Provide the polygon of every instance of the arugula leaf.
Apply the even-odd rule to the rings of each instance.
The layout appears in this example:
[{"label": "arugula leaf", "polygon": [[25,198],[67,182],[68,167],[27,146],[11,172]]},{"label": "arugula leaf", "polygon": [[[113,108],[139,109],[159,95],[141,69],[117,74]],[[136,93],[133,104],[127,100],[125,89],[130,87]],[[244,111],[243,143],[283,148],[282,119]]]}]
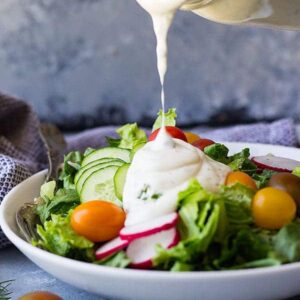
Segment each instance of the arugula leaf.
[{"label": "arugula leaf", "polygon": [[230,162],[228,165],[233,171],[237,171],[239,170],[247,173],[251,175],[252,174],[256,172],[257,168],[255,164],[249,159],[250,155],[250,151],[247,147],[240,152],[230,157],[229,158]]},{"label": "arugula leaf", "polygon": [[63,187],[69,189],[73,189],[75,188],[74,183],[74,178],[76,173],[80,168],[83,157],[83,155],[78,151],[74,151],[69,153],[64,157],[63,169],[61,173],[60,172],[59,180],[63,182]]},{"label": "arugula leaf", "polygon": [[247,173],[251,175],[252,174],[256,172],[257,168],[255,164],[249,159],[250,155],[250,150],[247,148],[243,149],[242,151],[231,156],[228,156],[229,152],[229,150],[226,146],[222,144],[217,143],[206,147],[204,150],[205,154],[217,161],[227,165],[234,171],[238,171],[239,170]]},{"label": "arugula leaf", "polygon": [[299,166],[295,168],[292,173],[293,174],[299,177],[300,177],[300,166]]},{"label": "arugula leaf", "polygon": [[115,254],[105,259],[98,261],[94,262],[97,264],[110,267],[121,268],[126,268],[130,263],[130,259],[129,259],[124,251],[120,251]]},{"label": "arugula leaf", "polygon": [[146,131],[144,131],[138,127],[137,123],[133,123],[131,124],[127,124],[121,127],[116,130],[120,137],[119,139],[115,139],[108,137],[106,138],[108,143],[111,147],[117,147],[129,149],[133,149],[136,145],[147,142],[147,136],[145,132]]},{"label": "arugula leaf", "polygon": [[[53,197],[51,198],[47,196],[52,196],[52,192],[42,196],[43,200],[37,207],[36,209],[42,223],[49,219],[52,214],[57,214],[61,215],[66,216],[71,209],[77,206],[80,202],[77,192],[75,190],[59,189]],[[49,183],[46,184],[49,186]]]},{"label": "arugula leaf", "polygon": [[[174,108],[172,108],[167,111],[169,112],[164,113],[165,121],[165,126],[175,126],[176,124],[176,120],[177,116],[176,109]],[[154,131],[162,126],[163,111],[161,109],[158,113],[158,116],[153,126],[152,131]]]},{"label": "arugula leaf", "polygon": [[275,236],[274,239],[274,246],[277,252],[284,258],[285,262],[293,262],[300,261],[300,222],[298,221],[293,223],[292,223],[285,226],[281,229],[279,231]]},{"label": "arugula leaf", "polygon": [[227,165],[229,162],[230,164],[230,160],[228,156],[229,150],[225,145],[217,143],[205,147],[204,152],[207,155],[213,159],[217,161]]},{"label": "arugula leaf", "polygon": [[268,183],[268,182],[273,175],[277,173],[277,172],[270,170],[264,170],[260,173],[256,173],[252,175],[252,177],[255,181],[258,189],[265,188]]},{"label": "arugula leaf", "polygon": [[42,226],[37,224],[37,231],[41,239],[37,241],[33,241],[33,245],[38,246],[55,254],[72,258],[83,260],[92,261],[94,260],[93,253],[93,249],[94,243],[88,240],[84,237],[79,235],[71,228],[70,223],[70,219],[71,211],[66,218],[59,215],[51,215],[51,220],[45,222]]}]

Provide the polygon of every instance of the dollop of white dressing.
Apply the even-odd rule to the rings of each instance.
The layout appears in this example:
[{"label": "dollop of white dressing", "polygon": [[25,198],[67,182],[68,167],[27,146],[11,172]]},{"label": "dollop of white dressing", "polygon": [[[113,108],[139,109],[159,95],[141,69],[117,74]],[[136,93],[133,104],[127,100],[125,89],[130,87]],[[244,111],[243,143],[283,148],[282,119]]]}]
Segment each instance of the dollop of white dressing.
[{"label": "dollop of white dressing", "polygon": [[223,184],[227,175],[230,171],[229,167],[213,160],[207,156],[201,151],[195,147],[183,141],[176,139],[172,139],[174,146],[157,147],[161,143],[157,141],[149,142],[137,152],[128,171],[127,177],[124,189],[123,200],[124,209],[127,213],[126,226],[135,224],[161,216],[175,211],[179,192],[185,189],[192,178],[196,178],[201,184],[206,189],[213,192],[217,190],[220,185]]}]

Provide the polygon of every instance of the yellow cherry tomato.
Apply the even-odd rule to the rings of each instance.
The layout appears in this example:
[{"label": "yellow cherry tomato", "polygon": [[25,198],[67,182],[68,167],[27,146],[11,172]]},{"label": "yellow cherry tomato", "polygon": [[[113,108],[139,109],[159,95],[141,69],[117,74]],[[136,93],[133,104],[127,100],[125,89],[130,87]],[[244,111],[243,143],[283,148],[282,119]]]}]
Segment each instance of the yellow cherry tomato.
[{"label": "yellow cherry tomato", "polygon": [[296,212],[296,204],[294,200],[287,192],[272,187],[268,187],[260,190],[256,193],[252,201],[252,213],[254,220],[255,224],[259,227],[266,229],[280,229],[285,225],[291,222],[295,218]]},{"label": "yellow cherry tomato", "polygon": [[235,185],[233,184],[239,183],[244,185],[254,190],[257,190],[257,187],[255,181],[247,174],[243,172],[239,171],[234,171],[236,172],[230,172],[227,176],[225,183],[225,185],[230,186]]},{"label": "yellow cherry tomato", "polygon": [[106,201],[94,200],[96,201],[92,201],[86,202],[76,207],[71,216],[71,225],[74,231],[79,234],[94,242],[102,242],[110,240],[118,236],[120,230],[123,228],[125,220],[125,212],[121,208],[114,204]]},{"label": "yellow cherry tomato", "polygon": [[196,141],[200,139],[200,136],[192,132],[184,132],[185,135],[187,139],[188,143],[192,144]]},{"label": "yellow cherry tomato", "polygon": [[52,293],[44,291],[37,291],[35,292],[29,293],[25,295],[20,297],[19,300],[62,300],[62,298]]}]

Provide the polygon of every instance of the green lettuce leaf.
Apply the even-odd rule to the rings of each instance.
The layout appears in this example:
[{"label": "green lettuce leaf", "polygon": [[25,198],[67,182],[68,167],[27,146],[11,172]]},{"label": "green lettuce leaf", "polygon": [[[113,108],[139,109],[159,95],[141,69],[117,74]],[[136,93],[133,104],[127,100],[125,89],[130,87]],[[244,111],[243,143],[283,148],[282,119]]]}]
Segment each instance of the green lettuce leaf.
[{"label": "green lettuce leaf", "polygon": [[225,206],[228,220],[231,225],[238,226],[242,226],[253,223],[252,215],[251,210],[251,202],[253,197],[255,193],[254,191],[241,184],[238,183],[230,187],[226,186],[222,186],[220,193],[220,197],[224,199]]},{"label": "green lettuce leaf", "polygon": [[226,165],[230,163],[230,160],[228,154],[229,154],[229,150],[225,145],[217,143],[205,147],[204,151],[206,155],[207,155],[213,159]]},{"label": "green lettuce leaf", "polygon": [[105,259],[98,261],[94,262],[97,264],[110,267],[121,268],[126,268],[130,263],[130,259],[127,257],[125,252],[124,251],[120,251],[115,254]]},{"label": "green lettuce leaf", "polygon": [[293,262],[300,261],[300,222],[298,221],[293,223],[292,223],[285,226],[281,229],[279,231],[275,236],[274,239],[274,243],[276,251],[282,256],[285,262]]},{"label": "green lettuce leaf", "polygon": [[250,155],[250,151],[247,147],[240,152],[229,157],[230,163],[227,165],[234,171],[242,171],[247,173],[251,175],[252,174],[256,172],[257,168],[255,164],[249,159]]},{"label": "green lettuce leaf", "polygon": [[228,156],[229,152],[229,150],[225,145],[216,143],[206,147],[204,150],[205,154],[217,161],[227,165],[234,171],[238,171],[239,170],[247,173],[251,175],[255,173],[257,169],[256,165],[249,159],[250,155],[250,150],[247,148],[243,149],[242,151],[231,156]]},{"label": "green lettuce leaf", "polygon": [[252,175],[252,177],[255,181],[258,189],[261,189],[265,187],[268,183],[270,179],[273,175],[277,173],[277,172],[270,170],[264,170],[260,173],[256,173]]},{"label": "green lettuce leaf", "polygon": [[53,184],[49,184],[52,182],[48,182],[50,183],[44,184],[43,191],[41,191],[42,201],[37,206],[36,211],[39,216],[42,223],[49,219],[52,214],[58,214],[63,216],[67,216],[70,210],[80,204],[80,200],[76,190],[59,189],[54,196],[53,191],[49,188],[53,188]]},{"label": "green lettuce leaf", "polygon": [[[177,116],[176,109],[174,108],[172,108],[167,111],[169,112],[164,113],[165,121],[165,126],[175,126],[176,124],[176,120]],[[153,126],[152,131],[154,131],[162,126],[163,111],[161,109],[158,114],[158,116]]]},{"label": "green lettuce leaf", "polygon": [[60,172],[59,180],[63,182],[63,187],[67,189],[73,189],[75,188],[74,183],[74,178],[76,173],[80,168],[83,157],[83,155],[78,151],[74,151],[69,153],[64,157],[63,169],[61,173]]},{"label": "green lettuce leaf", "polygon": [[[221,218],[225,216],[222,212],[223,206],[219,197],[209,193],[203,189],[201,185],[196,180],[192,180],[186,190],[180,193],[178,200],[180,220],[179,228],[182,240],[177,246],[166,250],[159,246],[157,248],[157,254],[153,261],[155,266],[164,269],[171,269],[176,270],[182,264],[187,265],[191,265],[199,262],[199,258],[205,253],[210,245],[218,234],[219,226]],[[227,223],[222,221],[222,225]]]},{"label": "green lettuce leaf", "polygon": [[145,132],[146,131],[144,131],[138,127],[137,123],[133,123],[131,124],[127,124],[121,127],[116,130],[120,137],[119,139],[115,139],[108,137],[107,136],[107,141],[110,146],[113,147],[117,147],[129,149],[133,149],[136,145],[141,144],[143,144],[147,142],[147,136]]},{"label": "green lettuce leaf", "polygon": [[41,247],[46,250],[55,254],[72,258],[83,260],[92,261],[94,260],[93,253],[93,249],[94,243],[88,240],[84,237],[79,235],[71,228],[70,223],[70,212],[67,217],[63,217],[59,215],[51,215],[51,220],[45,222],[42,226],[37,224],[37,231],[41,239],[32,243],[35,245]]},{"label": "green lettuce leaf", "polygon": [[40,197],[44,199],[48,199],[51,200],[54,196],[55,191],[56,187],[56,181],[50,181],[48,182],[43,184],[40,189]]},{"label": "green lettuce leaf", "polygon": [[299,166],[295,168],[292,173],[297,176],[300,177],[300,166]]},{"label": "green lettuce leaf", "polygon": [[252,268],[265,266],[276,265],[280,264],[282,262],[275,256],[272,244],[271,239],[266,239],[262,233],[262,235],[249,227],[245,227],[240,230],[228,236],[222,246],[220,254],[213,260],[213,267],[217,269],[231,269]]}]

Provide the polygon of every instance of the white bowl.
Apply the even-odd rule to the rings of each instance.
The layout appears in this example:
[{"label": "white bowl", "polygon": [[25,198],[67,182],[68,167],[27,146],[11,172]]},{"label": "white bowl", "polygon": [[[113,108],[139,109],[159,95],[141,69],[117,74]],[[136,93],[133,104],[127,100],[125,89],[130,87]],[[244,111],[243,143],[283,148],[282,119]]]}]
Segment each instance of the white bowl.
[{"label": "white bowl", "polygon": [[[15,220],[16,211],[24,202],[31,202],[33,198],[39,194],[39,189],[45,177],[46,171],[42,171],[27,179],[12,190],[5,198],[0,208],[0,224],[4,232],[14,245],[38,266],[54,276],[76,287],[104,296],[121,299],[147,299],[151,300],[168,299],[176,300],[189,299],[206,299],[239,300],[280,299],[300,294],[300,263],[287,264],[282,266],[247,270],[175,273],[160,271],[150,271],[110,268],[77,261],[55,255],[35,247],[24,241],[18,231]],[[276,146],[256,144],[226,143],[233,153],[245,147],[250,147],[252,155],[260,155],[270,153],[295,159],[300,158],[300,149]]]}]

